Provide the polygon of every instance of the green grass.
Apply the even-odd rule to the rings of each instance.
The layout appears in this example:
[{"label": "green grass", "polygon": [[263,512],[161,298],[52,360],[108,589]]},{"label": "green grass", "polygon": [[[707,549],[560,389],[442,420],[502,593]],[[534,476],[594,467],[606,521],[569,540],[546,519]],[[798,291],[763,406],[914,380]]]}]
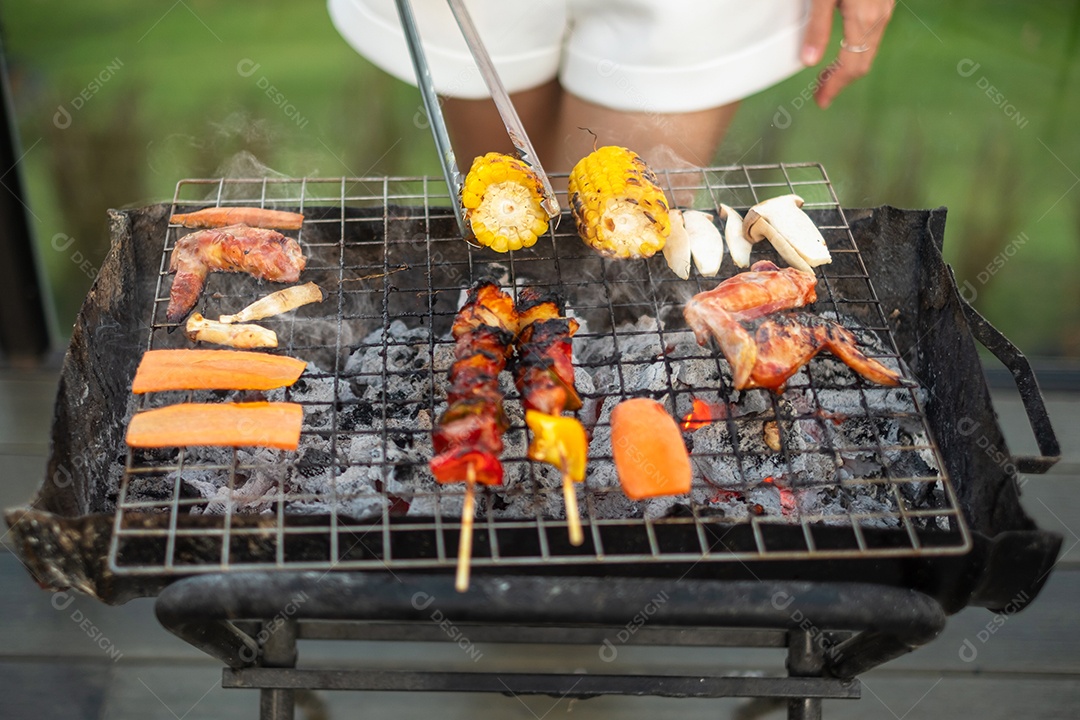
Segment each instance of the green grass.
[{"label": "green grass", "polygon": [[[51,281],[61,327],[68,327],[91,282],[70,258],[77,251],[97,267],[107,251],[105,208],[170,199],[178,178],[219,174],[223,162],[246,151],[271,170],[286,175],[439,174],[429,133],[412,122],[420,102],[416,90],[386,76],[356,55],[333,29],[322,3],[267,2],[256,5],[189,0],[174,5],[115,0],[81,3],[70,1],[7,3],[0,10],[15,87],[17,120],[28,154],[20,166],[28,185],[39,246]],[[1080,290],[1073,280],[1080,268],[1080,139],[1075,132],[1080,116],[1079,2],[938,2],[911,0],[898,4],[872,74],[849,88],[828,111],[794,101],[815,77],[809,70],[744,102],[717,162],[819,161],[826,167],[844,206],[949,207],[946,254],[961,280],[977,284],[977,307],[1028,353],[1080,356]],[[72,117],[71,127],[60,131],[51,122],[59,104],[69,104],[109,63],[123,65]],[[1029,238],[984,285],[979,276],[1021,232]],[[306,121],[301,128],[258,85],[271,83]],[[1020,127],[983,91],[991,83],[1024,120]],[[55,251],[51,241],[58,232],[77,239],[67,251]],[[790,113],[791,127],[775,128],[772,120],[781,106]],[[956,67],[967,58],[980,66],[966,77]],[[260,66],[247,77],[236,69],[246,59]]]}]

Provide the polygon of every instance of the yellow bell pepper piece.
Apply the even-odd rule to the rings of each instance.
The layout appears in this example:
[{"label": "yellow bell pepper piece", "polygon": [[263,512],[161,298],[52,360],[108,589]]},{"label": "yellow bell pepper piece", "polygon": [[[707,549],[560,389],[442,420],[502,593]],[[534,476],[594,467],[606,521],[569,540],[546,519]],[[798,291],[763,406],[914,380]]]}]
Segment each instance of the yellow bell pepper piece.
[{"label": "yellow bell pepper piece", "polygon": [[529,459],[548,463],[567,473],[574,482],[584,482],[587,457],[587,441],[584,429],[579,421],[572,417],[555,416],[528,409],[525,416],[526,423],[533,433],[533,439],[528,450]]}]

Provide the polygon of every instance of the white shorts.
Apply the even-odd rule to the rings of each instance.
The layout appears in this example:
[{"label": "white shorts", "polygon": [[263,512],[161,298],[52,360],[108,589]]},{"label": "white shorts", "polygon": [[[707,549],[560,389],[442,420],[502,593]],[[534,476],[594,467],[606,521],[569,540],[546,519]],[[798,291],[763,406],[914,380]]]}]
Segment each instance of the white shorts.
[{"label": "white shorts", "polygon": [[[466,0],[470,13],[508,91],[516,92],[536,87],[557,77],[566,90],[590,102],[617,110],[668,113],[697,111],[734,102],[785,79],[804,68],[799,58],[809,0]],[[363,56],[395,77],[415,85],[415,77],[393,0],[329,0],[330,17],[342,36]],[[490,97],[445,0],[411,0],[437,92],[445,96],[469,99]]]}]

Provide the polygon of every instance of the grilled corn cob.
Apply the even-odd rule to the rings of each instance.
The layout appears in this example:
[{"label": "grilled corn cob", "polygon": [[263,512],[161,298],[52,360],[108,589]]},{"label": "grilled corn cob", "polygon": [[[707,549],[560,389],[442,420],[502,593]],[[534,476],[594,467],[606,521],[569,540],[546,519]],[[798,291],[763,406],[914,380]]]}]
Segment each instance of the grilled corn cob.
[{"label": "grilled corn cob", "polygon": [[532,246],[548,227],[548,217],[541,205],[543,192],[541,180],[533,170],[519,159],[498,153],[489,153],[475,159],[466,178],[462,193],[462,204],[465,210],[465,215],[478,242],[498,252],[505,252]]},{"label": "grilled corn cob", "polygon": [[568,187],[571,207],[580,237],[590,246],[605,256],[624,258],[649,257],[662,249],[671,230],[667,201],[655,175],[637,154],[625,148],[607,145],[598,149],[578,162],[571,172]]}]

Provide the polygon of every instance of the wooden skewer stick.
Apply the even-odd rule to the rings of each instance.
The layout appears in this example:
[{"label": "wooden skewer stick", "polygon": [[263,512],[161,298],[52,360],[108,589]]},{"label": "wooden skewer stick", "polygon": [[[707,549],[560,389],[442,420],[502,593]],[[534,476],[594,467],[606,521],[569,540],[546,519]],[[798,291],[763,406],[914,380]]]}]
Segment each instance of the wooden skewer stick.
[{"label": "wooden skewer stick", "polygon": [[455,589],[459,592],[464,592],[468,590],[470,579],[470,570],[475,509],[475,487],[476,481],[475,470],[471,463],[467,467],[466,490],[462,511],[461,528],[459,540],[458,559],[455,583]]},{"label": "wooden skewer stick", "polygon": [[584,543],[584,539],[577,499],[573,481],[564,463],[562,470],[562,483],[566,516],[570,542],[572,546],[580,546]]}]

